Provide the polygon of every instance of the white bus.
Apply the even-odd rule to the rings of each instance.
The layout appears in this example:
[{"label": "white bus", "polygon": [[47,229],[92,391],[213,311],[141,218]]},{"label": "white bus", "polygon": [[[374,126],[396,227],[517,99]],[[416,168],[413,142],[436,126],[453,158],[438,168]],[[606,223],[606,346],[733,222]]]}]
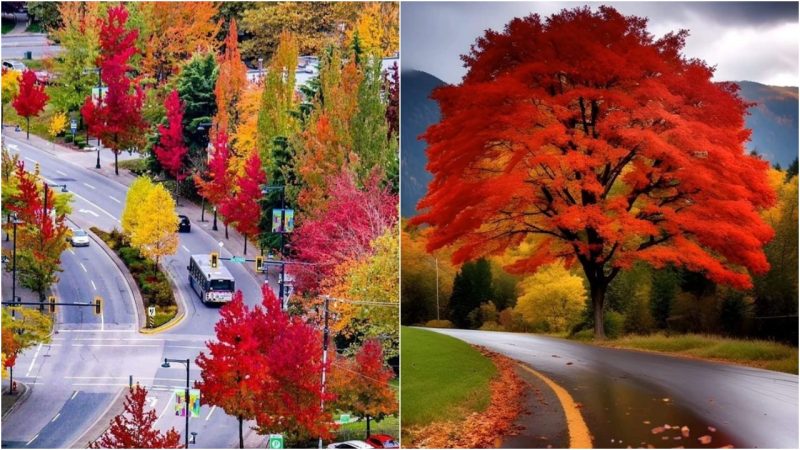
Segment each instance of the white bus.
[{"label": "white bus", "polygon": [[217,268],[211,268],[209,254],[199,254],[190,256],[190,262],[188,267],[190,284],[203,303],[226,303],[232,300],[235,289],[234,278],[226,268],[222,265],[222,261],[218,261]]}]

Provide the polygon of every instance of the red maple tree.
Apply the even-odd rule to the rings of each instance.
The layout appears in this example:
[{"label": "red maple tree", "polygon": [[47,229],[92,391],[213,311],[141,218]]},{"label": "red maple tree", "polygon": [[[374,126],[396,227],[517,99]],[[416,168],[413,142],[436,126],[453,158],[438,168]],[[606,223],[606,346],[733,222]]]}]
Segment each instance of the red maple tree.
[{"label": "red maple tree", "polygon": [[332,391],[337,395],[333,405],[336,409],[343,411],[349,411],[357,417],[366,419],[367,423],[366,432],[368,437],[370,433],[370,423],[371,419],[381,420],[388,415],[398,413],[397,393],[388,382],[395,376],[393,371],[386,365],[381,344],[375,339],[365,341],[353,360],[341,358],[333,363],[332,378],[332,383],[336,388]]},{"label": "red maple tree", "polygon": [[[290,441],[302,442],[312,437],[330,438],[333,425],[330,415],[322,410],[321,401],[333,397],[322,393],[321,374],[323,365],[320,333],[297,316],[291,316],[281,309],[280,302],[268,286],[262,288],[262,304],[249,309],[244,303],[241,292],[237,292],[232,302],[222,308],[220,321],[215,328],[218,340],[207,343],[209,354],[201,353],[196,362],[203,371],[203,381],[197,383],[204,391],[204,402],[221,407],[228,413],[244,419],[255,417],[258,433],[282,432]],[[241,434],[242,423],[240,418],[240,445],[243,444]]]},{"label": "red maple tree", "polygon": [[89,448],[182,448],[181,435],[173,428],[164,433],[155,428],[157,416],[154,410],[146,410],[147,389],[136,384],[127,394],[124,407],[125,412],[115,417],[110,423],[110,428],[96,441],[90,443]]},{"label": "red maple tree", "polygon": [[744,128],[744,116],[749,105],[740,98],[735,83],[712,83],[713,70],[705,62],[680,55],[688,32],[669,33],[656,41],[646,30],[647,19],[623,16],[611,7],[566,9],[544,21],[537,15],[512,20],[502,32],[487,32],[463,58],[469,70],[461,84],[439,88],[433,94],[443,112],[441,121],[426,131],[428,166],[434,177],[418,206],[422,212],[412,223],[429,223],[434,229],[427,248],[433,250],[453,243],[455,264],[489,254],[499,254],[529,239],[536,249],[510,266],[514,272],[531,272],[552,260],[563,259],[567,265],[580,264],[590,284],[596,337],[603,338],[603,310],[606,288],[619,271],[640,260],[659,268],[669,263],[702,273],[713,281],[743,288],[751,285],[749,272],[764,273],[769,267],[762,248],[774,233],[757,212],[775,201],[766,177],[767,162],[746,154],[743,147],[751,132]]},{"label": "red maple tree", "polygon": [[205,177],[195,174],[194,178],[199,194],[212,204],[218,206],[214,210],[214,220],[216,229],[217,210],[229,196],[233,185],[233,178],[229,171],[229,159],[228,136],[224,131],[220,131],[214,138],[213,147],[214,149],[208,164],[208,171]]},{"label": "red maple tree", "polygon": [[30,121],[30,116],[37,116],[43,111],[49,96],[47,95],[43,84],[38,83],[36,75],[33,71],[26,69],[23,73],[20,81],[18,94],[13,100],[12,105],[18,114],[26,119],[26,139],[29,139]]},{"label": "red maple tree", "polygon": [[340,174],[331,177],[327,185],[326,197],[330,199],[316,217],[306,220],[298,227],[292,237],[292,244],[298,259],[313,264],[314,274],[304,267],[292,268],[295,279],[295,288],[302,292],[316,289],[320,280],[331,274],[337,265],[347,260],[356,259],[372,252],[372,241],[397,222],[397,214],[398,196],[382,186],[380,178],[377,173],[368,178],[362,190],[357,187],[353,174],[344,169]]},{"label": "red maple tree", "polygon": [[235,185],[240,189],[233,195],[228,194],[224,197],[220,208],[223,215],[244,237],[244,253],[246,254],[248,236],[256,236],[259,232],[259,225],[261,214],[261,209],[259,201],[263,196],[262,192],[262,186],[267,181],[258,152],[253,152],[245,163],[244,173],[236,179]]},{"label": "red maple tree", "polygon": [[122,151],[139,145],[142,141],[146,124],[141,112],[144,98],[143,92],[140,86],[131,89],[132,82],[127,73],[132,70],[128,60],[139,51],[135,46],[138,35],[138,29],[126,30],[128,12],[124,5],[109,8],[106,19],[99,19],[100,37],[100,55],[97,62],[101,69],[101,78],[107,87],[107,92],[102,96],[102,100],[96,104],[89,95],[80,110],[91,131],[107,146],[112,150],[115,156],[115,174],[119,175],[118,166],[118,155]]},{"label": "red maple tree", "polygon": [[164,104],[166,111],[167,124],[158,126],[159,136],[158,142],[154,147],[154,152],[161,166],[174,178],[178,181],[185,179],[186,175],[182,170],[184,166],[184,157],[188,152],[188,148],[185,144],[183,134],[183,128],[182,124],[184,112],[182,103],[179,97],[177,90],[173,90],[166,98]]}]

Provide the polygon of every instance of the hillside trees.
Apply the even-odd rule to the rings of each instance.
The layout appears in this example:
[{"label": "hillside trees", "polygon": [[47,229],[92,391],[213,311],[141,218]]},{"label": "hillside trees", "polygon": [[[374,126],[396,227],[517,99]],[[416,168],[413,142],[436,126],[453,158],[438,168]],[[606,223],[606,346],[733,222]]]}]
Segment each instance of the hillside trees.
[{"label": "hillside trees", "polygon": [[[582,268],[588,280],[595,317],[595,337],[604,338],[603,317],[606,289],[618,272],[641,260],[659,268],[672,264],[699,272],[715,282],[745,289],[752,285],[750,273],[764,273],[770,267],[762,248],[774,235],[757,211],[774,203],[774,193],[766,179],[767,162],[743,153],[747,137],[743,117],[747,107],[732,83],[712,83],[713,69],[701,61],[681,57],[686,32],[671,33],[657,41],[646,31],[646,20],[623,16],[608,6],[593,12],[587,7],[562,11],[544,22],[536,15],[513,20],[502,33],[486,33],[465,58],[469,71],[461,84],[438,89],[433,95],[442,109],[442,120],[427,131],[429,167],[435,176],[419,206],[425,212],[414,221],[433,225],[429,250],[449,244],[458,246],[453,259],[458,262],[504,251],[533,233],[543,238],[535,253],[512,264],[509,269],[526,274],[557,258]],[[547,60],[548,64],[521,63]]]}]

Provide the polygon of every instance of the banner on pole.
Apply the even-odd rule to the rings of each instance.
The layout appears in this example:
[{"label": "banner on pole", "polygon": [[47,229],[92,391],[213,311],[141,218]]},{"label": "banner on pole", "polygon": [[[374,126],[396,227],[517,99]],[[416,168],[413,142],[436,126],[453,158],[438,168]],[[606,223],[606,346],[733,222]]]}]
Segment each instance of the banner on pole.
[{"label": "banner on pole", "polygon": [[[175,415],[181,417],[185,417],[186,413],[186,393],[185,389],[175,389]],[[191,417],[196,418],[200,416],[200,390],[196,389],[190,389],[189,394],[189,404]]]},{"label": "banner on pole", "polygon": [[[294,228],[294,209],[282,209],[278,208],[272,210],[272,233],[280,233],[282,232],[289,233],[293,232]],[[283,225],[281,222],[281,213],[283,210]]]},{"label": "banner on pole", "polygon": [[200,390],[196,389],[190,389],[190,397],[191,417],[196,418],[200,416]]}]

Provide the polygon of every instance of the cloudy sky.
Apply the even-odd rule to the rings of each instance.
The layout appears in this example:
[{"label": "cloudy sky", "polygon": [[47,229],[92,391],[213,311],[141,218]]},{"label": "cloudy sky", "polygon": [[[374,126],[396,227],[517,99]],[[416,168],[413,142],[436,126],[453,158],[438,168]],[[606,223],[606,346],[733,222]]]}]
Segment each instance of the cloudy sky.
[{"label": "cloudy sky", "polygon": [[671,30],[688,29],[690,33],[684,52],[687,56],[700,58],[718,67],[714,79],[731,81],[748,80],[778,86],[798,86],[798,37],[800,33],[797,2],[510,2],[427,2],[421,3],[403,2],[401,11],[402,40],[401,47],[403,68],[427,71],[449,83],[458,83],[465,72],[458,55],[467,53],[471,44],[488,28],[500,30],[513,18],[538,13],[545,17],[563,9],[587,4],[593,6],[604,4],[613,6],[623,14],[649,17],[648,30],[658,38]]}]

